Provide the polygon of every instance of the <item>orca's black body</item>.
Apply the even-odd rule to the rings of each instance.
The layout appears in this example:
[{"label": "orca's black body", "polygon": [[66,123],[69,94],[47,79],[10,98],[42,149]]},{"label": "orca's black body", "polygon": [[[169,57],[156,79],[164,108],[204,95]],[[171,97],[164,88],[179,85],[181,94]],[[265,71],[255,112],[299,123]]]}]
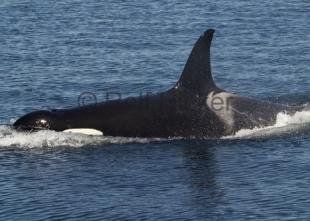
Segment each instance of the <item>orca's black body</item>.
[{"label": "orca's black body", "polygon": [[277,114],[282,111],[286,111],[289,113],[297,112],[298,108],[285,106],[262,101],[254,100],[232,94],[216,87],[211,74],[210,57],[210,48],[214,30],[210,29],[205,32],[197,41],[189,57],[179,81],[173,88],[167,91],[156,95],[112,101],[86,106],[69,109],[46,111],[36,111],[28,114],[15,121],[14,128],[25,130],[46,129],[61,131],[77,128],[88,128],[100,131],[105,135],[114,136],[137,137],[185,137],[208,138],[216,138],[234,133],[242,128],[251,128],[275,124]]}]

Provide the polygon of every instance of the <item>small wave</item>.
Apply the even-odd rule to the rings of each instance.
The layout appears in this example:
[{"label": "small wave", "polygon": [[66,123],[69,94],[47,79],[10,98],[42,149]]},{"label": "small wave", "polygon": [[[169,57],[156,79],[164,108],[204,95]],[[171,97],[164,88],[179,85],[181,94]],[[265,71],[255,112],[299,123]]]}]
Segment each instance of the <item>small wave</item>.
[{"label": "small wave", "polygon": [[161,139],[156,138],[152,139],[144,138],[131,138],[119,137],[97,136],[91,136],[82,134],[58,132],[45,130],[34,132],[23,132],[17,131],[8,126],[0,126],[0,147],[12,147],[31,148],[35,148],[42,147],[40,148],[63,147],[75,147],[92,146],[106,144],[114,144],[137,143],[146,143],[154,141],[160,141]]},{"label": "small wave", "polygon": [[310,91],[306,92],[300,93],[287,94],[276,96],[270,97],[266,97],[262,99],[264,100],[268,100],[275,103],[280,103],[286,105],[307,105],[307,102],[309,106],[310,95]]},{"label": "small wave", "polygon": [[258,127],[251,129],[242,129],[237,132],[233,135],[223,137],[223,139],[241,139],[258,138],[262,138],[288,135],[299,134],[310,130],[310,110],[306,107],[305,110],[297,112],[292,116],[284,112],[277,113],[276,122],[273,126]]}]

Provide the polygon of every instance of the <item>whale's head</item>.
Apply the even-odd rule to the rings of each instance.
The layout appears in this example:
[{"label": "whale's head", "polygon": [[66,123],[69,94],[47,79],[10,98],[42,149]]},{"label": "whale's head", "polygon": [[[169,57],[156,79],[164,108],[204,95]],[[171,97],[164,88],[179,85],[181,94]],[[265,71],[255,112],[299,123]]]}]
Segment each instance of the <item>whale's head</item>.
[{"label": "whale's head", "polygon": [[58,131],[64,129],[60,127],[62,124],[60,119],[59,116],[52,111],[36,111],[29,113],[18,119],[13,125],[14,128],[22,130],[54,130]]}]

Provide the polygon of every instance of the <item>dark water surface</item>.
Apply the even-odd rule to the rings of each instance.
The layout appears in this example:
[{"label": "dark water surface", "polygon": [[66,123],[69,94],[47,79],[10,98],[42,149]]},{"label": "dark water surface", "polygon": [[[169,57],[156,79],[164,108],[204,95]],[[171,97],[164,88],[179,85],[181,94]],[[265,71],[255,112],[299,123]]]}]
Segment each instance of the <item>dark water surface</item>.
[{"label": "dark water surface", "polygon": [[[0,122],[4,124],[12,122],[20,116],[35,109],[76,106],[81,92],[93,92],[99,100],[104,100],[105,92],[117,92],[127,96],[150,92],[154,93],[171,88],[178,78],[192,46],[200,34],[208,28],[216,28],[212,51],[212,66],[215,80],[220,87],[239,94],[259,98],[267,98],[286,103],[307,104],[310,99],[310,4],[308,0],[276,1],[231,1],[221,0],[209,2],[200,0],[192,2],[170,1],[113,1],[77,0],[73,1],[1,0],[0,5],[0,105]],[[261,138],[275,128],[258,131],[260,139],[198,140],[157,140],[83,136],[49,132],[40,132],[32,134],[17,133],[4,126],[0,126],[0,220],[194,220],[310,220],[310,156],[309,111],[293,118],[281,118],[281,123],[303,124],[303,129],[277,130],[276,135]]]}]

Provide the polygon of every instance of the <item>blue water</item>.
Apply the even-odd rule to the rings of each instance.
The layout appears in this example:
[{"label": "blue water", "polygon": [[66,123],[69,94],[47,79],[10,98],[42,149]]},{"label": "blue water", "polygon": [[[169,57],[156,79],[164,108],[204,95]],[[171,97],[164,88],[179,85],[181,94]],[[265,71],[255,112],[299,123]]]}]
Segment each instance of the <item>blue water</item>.
[{"label": "blue water", "polygon": [[[125,97],[149,92],[154,93],[168,89],[176,82],[193,45],[200,34],[208,28],[215,28],[216,32],[212,46],[212,67],[215,80],[220,87],[239,94],[257,98],[264,98],[286,103],[307,104],[310,100],[310,4],[308,0],[275,1],[233,1],[221,0],[210,2],[200,0],[190,3],[175,1],[119,1],[77,0],[73,1],[9,0],[1,0],[0,5],[0,105],[0,124],[9,124],[25,113],[38,109],[78,106],[78,96],[84,92],[92,92],[101,102],[107,92],[116,92]],[[5,126],[0,126],[0,220],[250,220],[309,220],[310,216],[310,141],[309,124],[297,131],[277,132],[275,136],[245,139],[197,140],[173,140],[129,138],[95,137],[48,132],[28,134],[13,131]]]}]

